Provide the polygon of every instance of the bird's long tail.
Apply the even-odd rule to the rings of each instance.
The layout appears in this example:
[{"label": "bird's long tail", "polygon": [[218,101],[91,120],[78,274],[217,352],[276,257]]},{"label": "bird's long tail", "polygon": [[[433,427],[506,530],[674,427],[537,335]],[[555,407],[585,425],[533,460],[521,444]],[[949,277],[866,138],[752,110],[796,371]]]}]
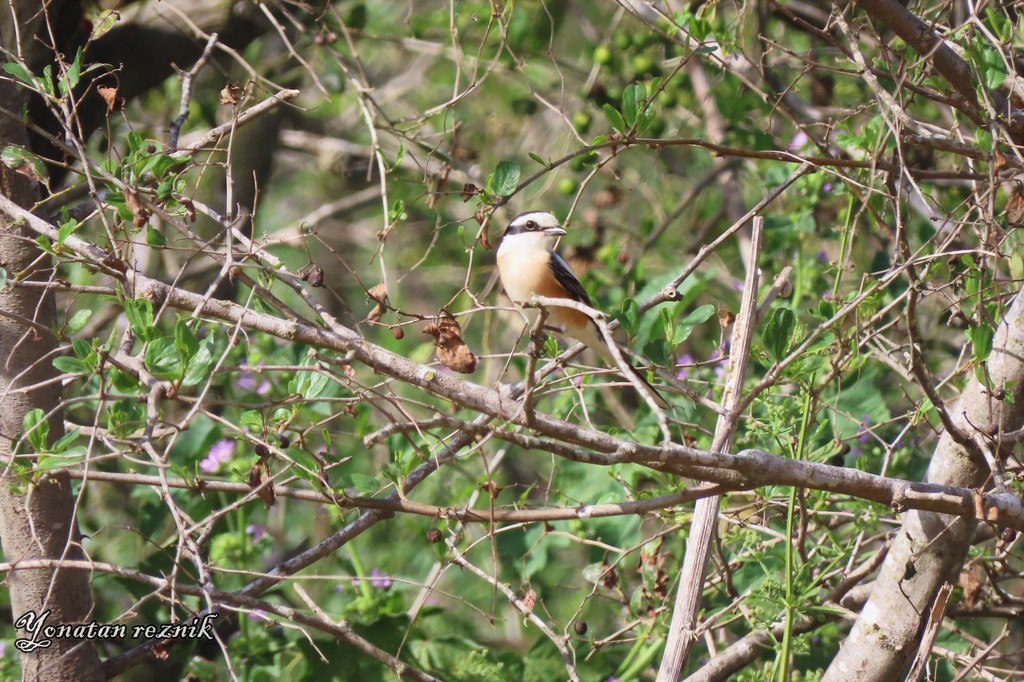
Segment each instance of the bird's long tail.
[{"label": "bird's long tail", "polygon": [[[576,338],[595,350],[610,367],[618,369],[619,366],[596,326],[592,324],[592,329],[583,334],[577,334]],[[645,371],[634,366],[629,360],[627,356],[623,353],[626,364],[632,372],[648,390],[651,397],[660,408],[668,409],[671,405],[646,378]]]},{"label": "bird's long tail", "polygon": [[659,407],[663,409],[667,409],[671,406],[661,394],[647,379],[643,370],[634,366],[627,359],[627,365],[632,372],[650,392],[650,396]]}]

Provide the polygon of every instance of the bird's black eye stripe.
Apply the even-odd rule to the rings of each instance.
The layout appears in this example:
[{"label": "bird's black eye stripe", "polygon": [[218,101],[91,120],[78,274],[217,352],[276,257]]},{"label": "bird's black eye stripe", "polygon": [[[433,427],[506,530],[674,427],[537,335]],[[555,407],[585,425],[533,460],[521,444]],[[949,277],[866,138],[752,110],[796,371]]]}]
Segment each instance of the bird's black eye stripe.
[{"label": "bird's black eye stripe", "polygon": [[530,220],[526,222],[525,226],[527,230],[535,230],[539,228],[538,224],[534,221]]}]

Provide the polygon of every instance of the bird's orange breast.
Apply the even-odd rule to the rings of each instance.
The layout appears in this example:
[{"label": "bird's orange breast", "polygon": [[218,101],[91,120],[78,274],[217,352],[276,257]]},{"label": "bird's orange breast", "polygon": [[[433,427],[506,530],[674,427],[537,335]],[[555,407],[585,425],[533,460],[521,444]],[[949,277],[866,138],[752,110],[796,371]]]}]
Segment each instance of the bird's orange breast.
[{"label": "bird's orange breast", "polygon": [[[569,298],[552,274],[547,258],[523,258],[514,253],[498,255],[497,262],[504,289],[509,296],[516,304],[527,302],[534,296],[553,298]],[[589,317],[579,311],[568,308],[550,307],[548,311],[547,326],[565,329],[572,335],[572,330],[591,325]]]}]

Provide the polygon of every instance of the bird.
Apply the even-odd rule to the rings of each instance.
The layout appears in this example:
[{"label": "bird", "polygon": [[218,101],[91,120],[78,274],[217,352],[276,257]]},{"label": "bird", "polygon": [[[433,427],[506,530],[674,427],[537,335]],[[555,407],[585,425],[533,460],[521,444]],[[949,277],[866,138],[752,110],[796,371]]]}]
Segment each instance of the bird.
[{"label": "bird", "polygon": [[[500,279],[507,294],[519,311],[531,322],[536,319],[536,311],[529,315],[521,306],[536,296],[548,298],[566,298],[593,308],[590,297],[569,265],[555,250],[557,240],[568,233],[553,214],[542,211],[531,211],[519,215],[512,219],[503,235],[496,257]],[[552,306],[547,309],[545,327],[581,342],[594,351],[610,366],[617,367],[611,351],[595,321],[581,311],[569,307]],[[646,379],[639,369],[626,364],[648,389],[657,405],[664,409],[670,405]]]}]

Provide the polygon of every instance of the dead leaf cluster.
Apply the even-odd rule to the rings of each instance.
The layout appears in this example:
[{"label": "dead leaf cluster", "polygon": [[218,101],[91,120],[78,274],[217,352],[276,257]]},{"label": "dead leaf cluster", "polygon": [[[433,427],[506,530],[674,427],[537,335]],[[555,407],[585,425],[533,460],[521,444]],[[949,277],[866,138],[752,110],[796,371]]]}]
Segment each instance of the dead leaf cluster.
[{"label": "dead leaf cluster", "polygon": [[478,363],[478,359],[462,338],[462,331],[460,326],[453,316],[446,310],[442,310],[436,318],[424,328],[423,333],[432,335],[435,340],[438,360],[446,367],[456,372],[467,374],[474,372]]}]

